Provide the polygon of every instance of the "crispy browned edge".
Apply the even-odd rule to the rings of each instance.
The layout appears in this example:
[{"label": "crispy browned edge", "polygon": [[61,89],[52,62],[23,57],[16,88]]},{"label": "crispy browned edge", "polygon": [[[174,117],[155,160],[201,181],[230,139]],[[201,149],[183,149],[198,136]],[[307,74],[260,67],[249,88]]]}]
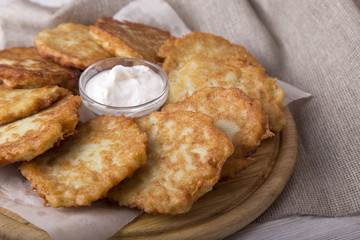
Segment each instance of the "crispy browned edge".
[{"label": "crispy browned edge", "polygon": [[[104,28],[104,25],[112,23],[119,23],[127,25],[131,25],[140,29],[147,28],[152,29],[156,31],[160,34],[164,36],[168,36],[169,39],[171,34],[167,31],[164,31],[160,29],[139,23],[137,23],[126,21],[120,22],[116,20],[111,17],[105,17],[99,18],[94,26],[90,26],[90,32],[92,36],[95,41],[103,46],[103,48],[117,56],[124,57],[132,57],[144,59],[148,58],[147,60],[154,62],[159,62],[160,58],[157,57],[157,53],[158,49],[156,49],[153,57],[147,57],[142,53],[138,51],[124,41],[110,33]],[[103,44],[105,40],[106,44]]]},{"label": "crispy browned edge", "polygon": [[[15,112],[16,108],[19,105],[13,106],[15,104],[11,103],[10,102],[10,106],[11,110],[7,112],[7,114],[3,116],[0,116],[0,126],[13,122],[17,120],[28,116],[36,113],[47,107],[49,107],[52,103],[56,101],[62,97],[71,94],[70,91],[64,88],[56,86],[45,86],[44,89],[56,88],[56,91],[51,95],[47,98],[39,98],[29,99],[27,100],[27,104],[31,105],[31,107],[23,109],[20,110],[22,111]],[[4,111],[10,107],[8,105]],[[1,111],[1,106],[0,109]]]},{"label": "crispy browned edge", "polygon": [[[102,57],[98,58],[83,58],[70,55],[62,52],[47,45],[40,41],[36,38],[34,42],[36,48],[40,56],[46,59],[52,59],[56,62],[65,67],[76,68],[83,70],[84,70],[91,65],[99,61],[106,59],[105,56],[103,59]],[[112,57],[109,52],[109,58]],[[83,24],[76,24],[78,25],[82,25]]]},{"label": "crispy browned edge", "polygon": [[77,112],[77,109],[81,106],[82,102],[81,97],[77,96],[69,95],[55,103],[55,107],[65,101],[65,107],[56,112],[54,118],[54,124],[61,124],[61,129],[62,133],[57,137],[54,142],[50,141],[55,135],[59,134],[58,132],[54,133],[49,132],[49,130],[52,126],[47,127],[43,129],[27,139],[22,139],[22,143],[17,143],[5,144],[2,146],[0,146],[0,167],[4,166],[11,163],[18,161],[28,161],[32,160],[35,156],[30,159],[17,159],[14,157],[22,154],[25,152],[30,152],[35,149],[38,151],[38,155],[44,152],[60,142],[63,139],[68,136],[72,135],[76,132],[75,128],[78,123],[79,119]]},{"label": "crispy browned edge", "polygon": [[[42,87],[48,85],[59,85],[68,89],[72,90],[78,88],[78,80],[82,71],[75,69],[65,68],[54,62],[44,59],[44,62],[55,65],[62,68],[62,71],[47,71],[47,69],[41,70],[32,70],[20,69],[9,66],[0,65],[0,79],[5,87],[12,88],[33,88]],[[15,48],[5,49],[1,51],[7,51],[12,49],[16,49],[18,50],[36,48],[30,47],[13,47]]]},{"label": "crispy browned edge", "polygon": [[[240,45],[232,43],[229,40],[217,35],[211,33],[194,31],[180,38],[172,36],[158,49],[157,56],[164,61],[162,67],[168,75],[171,71],[175,69],[179,63],[178,59],[176,57],[178,51],[182,51],[178,47],[189,39],[191,39],[195,36],[198,36],[199,41],[205,38],[209,38],[213,39],[217,41],[223,41],[224,43],[239,49],[243,52],[243,55],[236,53],[226,56],[225,59],[236,59],[237,61],[247,65],[252,65],[256,67],[264,69],[261,63],[256,60],[255,56],[248,52],[246,48]],[[224,58],[224,56],[220,56],[220,58]]]}]

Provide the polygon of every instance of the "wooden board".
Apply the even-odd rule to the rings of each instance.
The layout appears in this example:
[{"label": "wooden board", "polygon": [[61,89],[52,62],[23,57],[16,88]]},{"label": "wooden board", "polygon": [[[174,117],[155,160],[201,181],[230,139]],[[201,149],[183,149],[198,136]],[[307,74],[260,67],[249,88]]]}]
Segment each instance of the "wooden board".
[{"label": "wooden board", "polygon": [[[280,194],[291,176],[296,159],[298,145],[296,127],[292,116],[288,108],[284,108],[288,125],[281,133],[263,143],[254,156],[257,160],[234,180],[218,183],[213,190],[205,195],[196,202],[190,212],[177,216],[170,216],[143,214],[116,233],[111,239],[222,239],[245,227],[259,216],[271,205]],[[0,208],[0,237],[7,239],[49,239],[48,234],[10,211]]]}]

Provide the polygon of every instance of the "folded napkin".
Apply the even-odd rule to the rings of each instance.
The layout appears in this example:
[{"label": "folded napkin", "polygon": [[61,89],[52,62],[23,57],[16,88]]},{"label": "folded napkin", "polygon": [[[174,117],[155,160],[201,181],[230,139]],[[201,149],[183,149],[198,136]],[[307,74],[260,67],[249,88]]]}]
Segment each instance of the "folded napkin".
[{"label": "folded napkin", "polygon": [[[359,118],[360,86],[360,19],[358,7],[351,1],[332,2],[275,0],[271,1],[260,0],[246,1],[195,0],[191,1],[167,0],[170,5],[184,22],[187,27],[194,31],[210,32],[224,37],[235,43],[245,46],[264,66],[270,76],[279,78],[292,85],[311,93],[313,97],[291,103],[290,107],[295,119],[299,136],[299,154],[293,175],[288,185],[278,199],[258,220],[274,219],[293,214],[331,216],[344,216],[360,212],[360,173],[359,154],[360,140],[359,136],[360,122]],[[86,24],[94,24],[97,18],[104,16],[111,16],[131,1],[64,0],[64,4],[44,6],[35,1],[13,0],[0,11],[0,49],[15,46],[31,46],[36,35],[43,29],[56,27],[60,23],[68,21]],[[159,21],[170,21],[166,18]]]}]

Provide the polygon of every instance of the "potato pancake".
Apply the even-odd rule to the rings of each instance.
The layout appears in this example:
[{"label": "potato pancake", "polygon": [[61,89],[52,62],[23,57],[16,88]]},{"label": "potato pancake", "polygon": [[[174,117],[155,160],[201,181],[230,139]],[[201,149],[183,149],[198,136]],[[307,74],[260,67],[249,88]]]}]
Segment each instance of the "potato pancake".
[{"label": "potato pancake", "polygon": [[224,133],[215,127],[213,119],[205,114],[186,111],[178,111],[173,113],[155,112],[138,120],[139,127],[148,134],[149,138],[147,150],[147,163],[141,168],[130,178],[123,181],[108,193],[108,197],[116,202],[120,205],[140,208],[149,213],[171,214],[172,215],[188,212],[196,200],[210,190],[219,180],[222,167],[225,161],[233,152],[233,146],[231,142]]},{"label": "potato pancake", "polygon": [[70,94],[69,90],[56,86],[46,86],[41,88],[29,89],[7,89],[0,85],[0,126],[28,116],[36,113],[45,108],[49,106],[54,102],[62,97]]},{"label": "potato pancake", "polygon": [[170,72],[168,76],[170,81],[168,103],[172,103],[183,100],[188,96],[192,95],[195,91],[208,86],[217,86],[226,88],[235,87],[241,89],[244,93],[250,97],[260,99],[263,104],[263,111],[269,120],[270,130],[278,132],[285,126],[286,122],[283,110],[283,102],[284,92],[276,84],[276,79],[267,76],[264,69],[248,65],[241,64],[234,60],[218,60],[211,58],[197,56],[190,59],[179,68]]},{"label": "potato pancake", "polygon": [[52,59],[62,65],[62,66],[78,68],[83,70],[95,63],[104,59],[114,57],[114,56],[105,50],[93,40],[89,32],[90,27],[85,25],[68,22],[61,24],[55,29],[49,29],[41,31],[37,36],[35,40],[35,45],[39,53],[43,57]]},{"label": "potato pancake", "polygon": [[247,157],[255,152],[261,141],[273,135],[269,130],[267,118],[263,114],[262,104],[260,100],[248,97],[244,92],[237,88],[231,88],[227,89],[220,87],[206,87],[195,92],[184,100],[166,106],[161,110],[165,112],[186,111],[199,112],[207,115],[213,118],[215,126],[225,133],[232,142],[234,146],[234,152],[225,163],[221,173],[222,180],[231,179],[237,176],[239,172],[246,168],[253,161]]},{"label": "potato pancake", "polygon": [[48,85],[58,85],[68,89],[73,90],[78,88],[78,82],[81,72],[78,70],[66,68],[56,63],[41,57],[33,47],[25,48],[27,47],[13,47],[15,48],[5,49],[0,51],[0,81],[8,88],[36,88]]},{"label": "potato pancake", "polygon": [[81,97],[70,95],[63,98],[48,108],[38,113],[0,127],[0,167],[18,161],[29,161],[33,159],[37,156],[43,153],[57,144],[66,137],[75,133],[75,128],[79,120],[77,111],[81,104]]},{"label": "potato pancake", "polygon": [[30,162],[23,163],[20,167],[22,174],[31,182],[32,186],[45,201],[52,207],[74,207],[86,205],[90,205],[95,200],[105,197],[108,190],[117,184],[125,178],[132,175],[136,169],[137,169],[146,163],[146,151],[147,137],[146,133],[142,132],[132,118],[126,118],[122,115],[118,117],[102,115],[102,116],[92,119],[84,123],[80,123],[77,129],[78,133],[62,142],[59,147],[54,148]]},{"label": "potato pancake", "polygon": [[142,24],[125,21],[120,22],[110,17],[106,17],[102,18],[99,18],[95,26],[91,26],[91,35],[95,41],[102,45],[106,50],[119,57],[132,57],[144,59],[155,63],[159,61],[157,54],[159,47],[170,37],[170,33],[159,29]]},{"label": "potato pancake", "polygon": [[230,43],[229,41],[222,37],[208,33],[198,32],[192,32],[180,38],[172,37],[168,40],[159,48],[158,56],[165,59],[162,67],[167,74],[186,63],[190,59],[195,56],[211,58],[222,60],[231,58],[244,63],[244,64],[256,66],[262,68],[262,66],[253,55],[252,55],[242,46]]}]

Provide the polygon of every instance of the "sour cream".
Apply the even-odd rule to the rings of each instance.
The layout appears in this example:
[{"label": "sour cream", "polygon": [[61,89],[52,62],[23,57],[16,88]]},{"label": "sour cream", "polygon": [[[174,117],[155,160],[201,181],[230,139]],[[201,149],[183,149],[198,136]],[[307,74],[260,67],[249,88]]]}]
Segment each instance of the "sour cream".
[{"label": "sour cream", "polygon": [[130,67],[118,65],[109,70],[106,70],[98,73],[91,78],[87,83],[84,90],[88,96],[99,103],[116,107],[125,107],[139,105],[150,101],[159,96],[164,88],[164,83],[159,75],[147,66],[139,65]]}]

